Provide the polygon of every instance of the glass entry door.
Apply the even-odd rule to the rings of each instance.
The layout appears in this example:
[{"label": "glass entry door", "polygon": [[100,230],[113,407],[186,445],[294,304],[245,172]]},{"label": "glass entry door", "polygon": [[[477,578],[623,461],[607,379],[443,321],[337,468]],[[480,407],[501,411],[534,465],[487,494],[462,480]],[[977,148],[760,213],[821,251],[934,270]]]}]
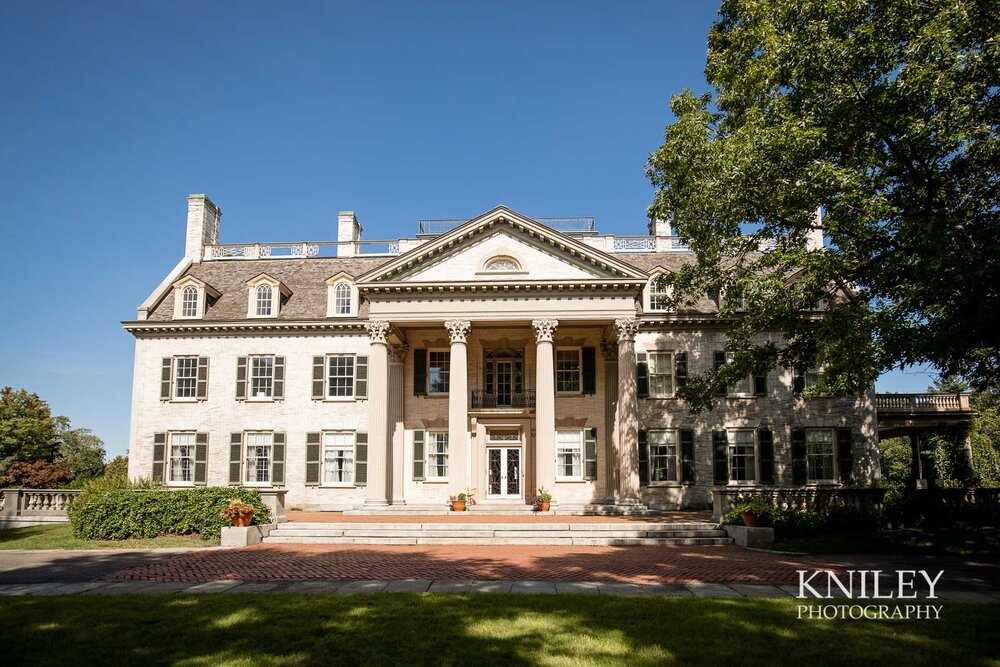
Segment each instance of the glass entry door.
[{"label": "glass entry door", "polygon": [[496,388],[497,404],[500,406],[510,406],[512,402],[512,397],[514,392],[513,375],[513,361],[496,361]]},{"label": "glass entry door", "polygon": [[488,475],[487,496],[493,498],[521,498],[521,447],[487,447],[487,454]]}]

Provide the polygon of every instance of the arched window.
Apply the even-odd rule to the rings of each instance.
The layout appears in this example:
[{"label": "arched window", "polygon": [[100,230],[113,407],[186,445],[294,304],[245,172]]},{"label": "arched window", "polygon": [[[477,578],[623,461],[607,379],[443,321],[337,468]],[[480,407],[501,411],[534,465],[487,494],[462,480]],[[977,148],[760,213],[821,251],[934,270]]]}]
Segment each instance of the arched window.
[{"label": "arched window", "polygon": [[271,316],[273,312],[273,291],[270,285],[265,284],[256,287],[256,316]]},{"label": "arched window", "polygon": [[485,269],[488,272],[507,272],[520,271],[520,266],[517,261],[510,257],[502,256],[491,258],[486,264]]},{"label": "arched window", "polygon": [[181,314],[182,317],[197,317],[198,313],[199,291],[197,287],[193,285],[188,285],[182,289]]},{"label": "arched window", "polygon": [[655,311],[670,311],[671,307],[669,302],[672,295],[672,288],[664,282],[662,274],[657,274],[650,279],[649,286],[649,296],[650,310]]},{"label": "arched window", "polygon": [[346,282],[340,282],[335,286],[334,293],[334,312],[338,315],[350,315],[352,311],[352,289],[350,284]]}]

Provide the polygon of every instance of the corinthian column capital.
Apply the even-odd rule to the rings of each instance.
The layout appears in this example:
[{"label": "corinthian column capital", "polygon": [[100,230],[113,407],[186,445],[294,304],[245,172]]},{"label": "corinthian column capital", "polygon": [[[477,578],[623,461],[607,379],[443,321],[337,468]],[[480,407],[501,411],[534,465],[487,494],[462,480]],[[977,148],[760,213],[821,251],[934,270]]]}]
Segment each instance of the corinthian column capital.
[{"label": "corinthian column capital", "polygon": [[558,320],[554,319],[538,319],[532,321],[532,327],[534,328],[537,342],[553,342],[554,335],[558,325]]},{"label": "corinthian column capital", "polygon": [[607,361],[617,361],[619,352],[618,344],[614,342],[610,342],[602,341],[600,345],[603,357]]},{"label": "corinthian column capital", "polygon": [[449,332],[451,343],[466,343],[468,335],[471,329],[471,322],[467,320],[448,320],[444,323]]},{"label": "corinthian column capital", "polygon": [[408,345],[389,346],[389,357],[391,362],[396,363],[405,363],[409,348]]},{"label": "corinthian column capital", "polygon": [[380,321],[370,321],[364,325],[367,330],[372,344],[387,344],[387,338],[390,331],[390,323],[387,321]]},{"label": "corinthian column capital", "polygon": [[615,325],[618,331],[618,336],[619,342],[628,341],[634,341],[634,339],[638,329],[638,321],[634,318],[620,318],[615,320]]}]

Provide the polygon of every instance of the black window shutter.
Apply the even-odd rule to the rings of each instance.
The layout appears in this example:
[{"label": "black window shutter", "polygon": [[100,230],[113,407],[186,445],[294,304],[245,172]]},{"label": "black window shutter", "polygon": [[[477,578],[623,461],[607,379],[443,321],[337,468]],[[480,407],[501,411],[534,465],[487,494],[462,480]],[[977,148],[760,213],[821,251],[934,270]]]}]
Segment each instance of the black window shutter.
[{"label": "black window shutter", "polygon": [[[493,387],[494,385],[493,379],[494,361],[485,360],[484,363],[484,370],[485,386],[483,387],[485,394],[492,395],[494,391]],[[515,389],[515,393],[518,393]]]},{"label": "black window shutter", "polygon": [[414,349],[413,386],[413,394],[416,396],[423,396],[427,394],[427,349],[423,348]]},{"label": "black window shutter", "polygon": [[209,366],[209,357],[199,357],[198,360],[196,394],[197,400],[203,400],[207,399],[208,376]]},{"label": "black window shutter", "polygon": [[773,442],[773,433],[768,429],[758,429],[758,436],[759,452],[761,471],[761,482],[764,484],[773,484],[775,480],[774,449]]},{"label": "black window shutter", "polygon": [[425,479],[425,432],[422,430],[415,430],[413,437],[413,481],[421,481]]},{"label": "black window shutter", "polygon": [[172,358],[168,357],[162,359],[161,376],[161,383],[160,400],[167,401],[171,399],[172,371]]},{"label": "black window shutter", "polygon": [[754,395],[760,397],[765,397],[767,394],[767,375],[754,375]]},{"label": "black window shutter", "polygon": [[729,480],[728,467],[728,444],[726,431],[712,431],[713,451],[713,480],[716,485],[723,485],[727,484]]},{"label": "black window shutter", "polygon": [[237,364],[236,389],[236,400],[245,400],[247,397],[247,387],[248,357],[238,357]]},{"label": "black window shutter", "polygon": [[164,482],[164,467],[165,453],[166,433],[155,433],[153,437],[154,446],[153,447],[153,462],[151,478],[153,482]]},{"label": "black window shutter", "polygon": [[356,359],[355,392],[355,400],[363,400],[367,399],[368,377],[368,356],[364,355],[358,355]]},{"label": "black window shutter", "polygon": [[[726,364],[726,355],[725,351],[714,351],[714,370],[717,372]],[[728,388],[724,386],[715,391],[717,396],[725,396],[728,392]]]},{"label": "black window shutter", "polygon": [[688,374],[688,357],[687,352],[677,352],[675,356],[675,384],[677,388],[686,386]]},{"label": "black window shutter", "polygon": [[647,430],[638,430],[638,454],[639,482],[641,486],[649,484],[648,440]]},{"label": "black window shutter", "polygon": [[805,374],[801,370],[795,369],[793,372],[793,393],[797,395],[801,394],[805,388]]},{"label": "black window shutter", "polygon": [[312,400],[323,400],[326,394],[325,389],[324,375],[325,365],[325,356],[313,356],[313,363],[312,386]]},{"label": "black window shutter", "polygon": [[839,467],[840,479],[841,483],[850,483],[853,478],[853,456],[852,449],[853,439],[851,429],[847,428],[837,429],[837,455]]},{"label": "black window shutter", "polygon": [[524,393],[524,388],[523,375],[524,377],[523,361],[514,361],[514,394],[520,395]]},{"label": "black window shutter", "polygon": [[596,348],[592,347],[582,347],[583,394],[595,394],[597,382],[596,377]]},{"label": "black window shutter", "polygon": [[320,483],[320,444],[321,434],[318,432],[306,433],[306,459],[305,486],[318,486]]},{"label": "black window shutter", "polygon": [[284,400],[285,376],[285,357],[277,355],[274,359],[273,397],[276,400]]},{"label": "black window shutter", "polygon": [[793,483],[798,484],[805,484],[807,480],[806,433],[804,429],[792,429],[791,434],[792,470]]},{"label": "black window shutter", "polygon": [[207,465],[208,433],[196,433],[194,471],[194,484],[204,486],[207,482]]},{"label": "black window shutter", "polygon": [[238,485],[241,483],[242,461],[242,447],[243,433],[231,433],[230,445],[229,468],[229,485]]},{"label": "black window shutter", "polygon": [[637,365],[637,398],[644,398],[649,396],[649,375],[647,353],[636,353]]},{"label": "black window shutter", "polygon": [[596,480],[597,476],[597,428],[591,428],[586,430],[585,436],[584,479],[591,480]]},{"label": "black window shutter", "polygon": [[689,429],[684,429],[679,432],[680,437],[681,453],[681,481],[685,483],[693,483],[695,479],[694,445],[693,430]]},{"label": "black window shutter", "polygon": [[355,456],[355,486],[367,486],[367,465],[368,443],[368,433],[357,432],[355,438],[356,447]]},{"label": "black window shutter", "polygon": [[285,433],[281,432],[273,432],[272,455],[272,465],[271,484],[279,486],[284,485],[285,481],[285,460],[286,442]]}]

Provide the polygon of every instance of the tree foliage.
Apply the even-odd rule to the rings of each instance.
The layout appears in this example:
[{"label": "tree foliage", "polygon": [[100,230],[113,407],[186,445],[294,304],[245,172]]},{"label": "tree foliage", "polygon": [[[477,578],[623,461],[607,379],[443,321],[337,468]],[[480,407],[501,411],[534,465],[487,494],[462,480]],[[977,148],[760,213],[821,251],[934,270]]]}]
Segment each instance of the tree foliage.
[{"label": "tree foliage", "polygon": [[56,433],[56,423],[46,402],[41,400],[38,395],[22,389],[16,391],[8,386],[0,390],[0,471],[4,470],[12,463],[16,461],[28,462],[41,460],[52,461],[57,450]]},{"label": "tree foliage", "polygon": [[[893,0],[865,2],[726,0],[710,33],[706,77],[715,92],[699,96],[687,89],[670,101],[676,120],[666,127],[664,144],[649,158],[648,174],[657,191],[650,215],[670,220],[695,253],[697,262],[667,277],[679,306],[708,291],[744,298],[747,312],[727,332],[735,362],[689,383],[683,394],[695,410],[711,405],[717,387],[773,365],[825,368],[825,391],[848,392],[869,388],[880,373],[900,365],[929,362],[981,389],[1000,380],[1000,274],[997,257],[1000,252],[1000,143],[996,134],[1000,113],[1000,22],[996,5],[989,2]],[[827,249],[820,251],[806,241],[817,234],[816,208],[822,207]],[[785,331],[784,342],[764,342],[762,332]],[[818,303],[826,304],[824,318],[811,310]],[[734,308],[723,300],[722,316],[732,315]]]},{"label": "tree foliage", "polygon": [[4,472],[0,474],[0,487],[13,488],[51,489],[63,487],[73,479],[73,474],[69,467],[63,462],[53,462],[42,460],[30,462],[16,461],[11,463]]},{"label": "tree foliage", "polygon": [[65,463],[72,472],[74,481],[81,482],[103,475],[105,468],[105,451],[103,441],[88,428],[71,428],[70,421],[67,417],[56,417],[58,449],[58,459]]}]

